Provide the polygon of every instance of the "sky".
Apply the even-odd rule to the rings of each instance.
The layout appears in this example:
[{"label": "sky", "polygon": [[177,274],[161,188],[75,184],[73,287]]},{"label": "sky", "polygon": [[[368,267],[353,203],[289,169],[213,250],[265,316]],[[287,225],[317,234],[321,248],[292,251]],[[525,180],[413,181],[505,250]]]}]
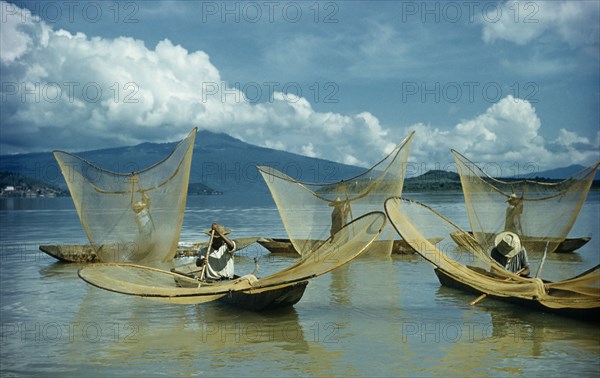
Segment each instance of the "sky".
[{"label": "sky", "polygon": [[600,1],[320,1],[79,1],[1,2],[0,76],[1,82],[0,155],[57,150],[76,151],[182,139],[193,127],[228,134],[252,144],[367,167],[379,161],[411,132],[415,131],[409,161],[423,170],[448,168],[453,161],[450,149],[455,149],[477,163],[491,163],[509,170],[503,176],[578,164],[587,165],[600,159]]}]

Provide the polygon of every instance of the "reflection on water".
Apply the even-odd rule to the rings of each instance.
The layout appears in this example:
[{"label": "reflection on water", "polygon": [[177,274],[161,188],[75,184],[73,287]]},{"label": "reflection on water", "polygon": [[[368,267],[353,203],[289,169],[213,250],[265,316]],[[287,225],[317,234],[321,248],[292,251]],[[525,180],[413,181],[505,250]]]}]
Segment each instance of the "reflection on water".
[{"label": "reflection on water", "polygon": [[[69,364],[79,365],[78,369],[90,363],[108,367],[117,371],[126,370],[130,364],[140,365],[148,369],[152,366],[174,365],[178,374],[188,375],[221,373],[230,374],[247,374],[245,366],[249,364],[260,372],[260,364],[267,362],[277,364],[277,368],[295,375],[304,374],[318,375],[322,369],[331,369],[330,360],[337,359],[337,352],[323,348],[321,341],[327,337],[318,333],[328,331],[318,322],[302,322],[296,309],[292,308],[262,313],[249,312],[218,303],[193,306],[180,306],[152,302],[130,297],[126,302],[110,304],[110,298],[121,298],[89,287],[73,321],[79,324],[97,323],[97,329],[108,330],[107,342],[96,344],[91,356],[73,350],[77,359],[70,359]],[[111,306],[118,311],[106,311],[106,306]],[[92,338],[97,335],[93,332],[88,332]]]},{"label": "reflection on water", "polygon": [[330,285],[331,300],[337,304],[347,306],[351,306],[351,295],[354,284],[356,282],[355,277],[351,277],[351,273],[349,271],[351,265],[345,265],[331,272],[330,273],[331,284]]},{"label": "reflection on water", "polygon": [[[491,300],[483,300],[475,306],[467,305],[476,295],[461,292],[450,288],[440,287],[437,294],[440,301],[447,301],[470,315],[456,318],[452,317],[439,327],[444,329],[440,333],[450,341],[459,337],[471,340],[471,344],[486,345],[485,349],[477,348],[461,342],[453,342],[448,358],[478,363],[472,364],[472,373],[487,369],[486,374],[501,375],[508,371],[526,375],[539,375],[540,369],[550,375],[558,375],[566,371],[582,369],[588,375],[599,368],[596,364],[577,357],[582,355],[597,356],[600,348],[599,338],[600,332],[596,325],[512,305],[513,304]],[[572,358],[562,358],[560,364],[555,364],[557,355],[572,353]],[[456,368],[465,371],[465,364]],[[539,362],[532,366],[531,359]]]},{"label": "reflection on water", "polygon": [[[0,360],[2,374],[62,376],[156,375],[164,371],[168,375],[248,376],[315,375],[424,376],[563,376],[567,373],[577,376],[598,376],[600,349],[600,332],[596,325],[520,308],[511,304],[487,299],[474,306],[467,305],[475,296],[440,286],[430,264],[415,255],[395,255],[386,258],[364,257],[310,282],[303,298],[294,308],[276,312],[253,313],[218,303],[189,306],[167,304],[103,291],[86,284],[76,276],[79,265],[59,263],[36,250],[39,244],[70,243],[86,240],[70,199],[20,199],[9,203],[0,201],[1,240],[0,249]],[[222,196],[209,198],[193,197],[188,203],[182,236],[183,240],[196,240],[213,220],[234,229],[233,237],[286,235],[274,205],[258,201],[248,206]],[[559,279],[574,275],[598,264],[600,199],[597,192],[590,194],[572,235],[594,237],[578,254],[548,256],[542,274],[544,278]],[[261,277],[277,271],[294,262],[290,257],[271,256],[259,245],[240,252],[236,259],[236,270],[242,274],[254,271],[254,258],[258,259]],[[461,194],[446,194],[419,197],[462,226],[468,223]],[[542,256],[531,256],[532,264]]]}]

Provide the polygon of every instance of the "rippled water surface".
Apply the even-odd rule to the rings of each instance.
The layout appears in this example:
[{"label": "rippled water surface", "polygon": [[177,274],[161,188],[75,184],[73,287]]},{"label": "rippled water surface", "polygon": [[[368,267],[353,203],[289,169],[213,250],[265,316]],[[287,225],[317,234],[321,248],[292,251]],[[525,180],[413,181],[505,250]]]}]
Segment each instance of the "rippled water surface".
[{"label": "rippled water surface", "polygon": [[[474,306],[467,305],[474,296],[440,286],[429,264],[417,256],[393,256],[389,258],[362,258],[326,275],[311,281],[301,301],[289,310],[256,314],[214,302],[197,306],[165,304],[104,291],[88,285],[77,277],[78,264],[59,263],[36,250],[40,244],[83,243],[86,239],[70,198],[41,199],[0,199],[0,318],[1,326],[0,345],[1,375],[40,376],[186,376],[193,375],[216,376],[358,375],[379,376],[600,376],[600,329],[596,325],[538,312],[487,299]],[[257,200],[252,206],[226,196],[210,197],[189,197],[181,240],[198,240],[201,232],[215,220],[232,228],[234,237],[257,236],[286,236],[276,209],[269,201]],[[570,236],[592,236],[592,241],[574,255],[550,255],[545,262],[543,277],[551,279],[565,279],[600,263],[600,193],[592,191]],[[468,225],[462,194],[411,195],[427,203],[463,227]],[[290,257],[270,257],[261,247],[251,247],[238,257],[236,270],[243,274],[253,271],[253,257],[258,257],[262,274],[276,271],[294,262]]]}]

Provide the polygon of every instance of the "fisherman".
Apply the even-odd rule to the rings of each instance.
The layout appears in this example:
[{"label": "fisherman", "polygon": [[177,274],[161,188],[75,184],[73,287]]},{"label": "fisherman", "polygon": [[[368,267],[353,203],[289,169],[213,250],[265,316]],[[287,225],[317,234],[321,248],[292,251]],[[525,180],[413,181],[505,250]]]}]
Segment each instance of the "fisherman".
[{"label": "fisherman", "polygon": [[529,264],[525,248],[521,246],[519,236],[511,232],[502,232],[496,236],[494,243],[495,247],[491,250],[491,257],[507,270],[514,273],[517,273],[522,276],[528,276],[530,272]]},{"label": "fisherman", "polygon": [[[209,281],[216,281],[232,279],[234,276],[234,262],[233,255],[237,248],[234,241],[225,236],[231,232],[231,230],[217,223],[213,223],[210,230],[203,231],[210,236],[213,231],[212,245],[205,247],[196,261],[196,266],[201,267],[206,264],[204,280]],[[206,250],[210,247],[210,251]]]},{"label": "fisherman", "polygon": [[150,214],[151,201],[145,191],[141,191],[141,200],[132,204],[132,209],[135,215],[135,220],[138,228],[139,234],[145,237],[150,237],[155,228],[153,220]]},{"label": "fisherman", "polygon": [[350,205],[346,201],[342,201],[339,196],[335,200],[329,203],[329,206],[335,207],[334,208],[331,215],[331,223],[330,236],[333,237],[333,235],[343,228],[343,227],[347,222],[347,217],[350,211]]},{"label": "fisherman", "polygon": [[512,232],[522,236],[523,232],[521,222],[521,217],[523,210],[523,197],[518,197],[514,193],[509,196],[507,201],[509,205],[506,210],[505,227],[504,231]]}]

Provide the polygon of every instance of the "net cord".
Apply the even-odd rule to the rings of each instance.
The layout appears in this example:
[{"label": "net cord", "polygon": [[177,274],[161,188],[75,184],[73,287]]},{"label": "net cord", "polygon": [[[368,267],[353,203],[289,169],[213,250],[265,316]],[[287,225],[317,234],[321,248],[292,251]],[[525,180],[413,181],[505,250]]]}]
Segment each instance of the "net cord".
[{"label": "net cord", "polygon": [[[486,173],[475,163],[460,153],[453,149],[450,151],[461,160],[462,165],[466,167],[473,175],[486,184],[495,191],[508,198],[511,195],[506,193],[491,183],[485,180],[472,169],[468,164],[464,164],[464,161],[468,162],[484,175],[482,176],[493,182],[505,185],[512,186],[522,184],[530,184],[551,187],[556,187],[561,185],[565,185],[570,181],[574,182],[556,194],[547,197],[533,198],[523,198],[523,200],[530,201],[541,201],[562,196],[567,193],[572,185],[580,181],[587,176],[595,174],[600,165],[600,162],[594,163],[580,170],[566,179],[558,182],[553,183],[530,180],[518,180],[509,182],[500,180],[492,177]],[[585,173],[588,169],[590,171]]]}]

